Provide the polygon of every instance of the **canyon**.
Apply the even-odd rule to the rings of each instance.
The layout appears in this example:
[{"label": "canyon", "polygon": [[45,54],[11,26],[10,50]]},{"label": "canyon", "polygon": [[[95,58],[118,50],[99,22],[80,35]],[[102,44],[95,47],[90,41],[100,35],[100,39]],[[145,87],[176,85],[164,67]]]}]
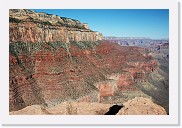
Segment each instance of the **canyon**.
[{"label": "canyon", "polygon": [[[88,24],[72,19],[44,13],[38,13],[31,10],[21,9],[10,9],[9,20],[9,83],[9,106],[10,114],[19,112],[22,114],[21,110],[27,109],[31,111],[35,109],[35,114],[65,114],[66,110],[62,113],[57,111],[60,110],[58,106],[69,111],[66,113],[79,114],[103,114],[114,104],[125,104],[129,100],[135,100],[135,97],[141,97],[149,99],[158,104],[156,108],[162,111],[157,114],[167,114],[169,110],[168,87],[168,76],[166,70],[168,67],[166,59],[162,55],[150,50],[149,48],[134,46],[121,46],[118,44],[105,39],[101,33],[89,29]],[[104,108],[104,111],[96,113],[91,112],[81,113],[83,112],[72,113],[70,109],[67,109],[69,105],[74,106],[90,107],[96,111],[94,107],[99,106]],[[125,109],[123,108],[118,112],[121,114],[155,114],[157,113],[150,113],[150,109],[143,113],[140,111],[139,113],[121,112]],[[73,107],[76,111],[80,107]],[[140,102],[141,98],[134,106]],[[164,59],[166,63],[163,65]]]}]

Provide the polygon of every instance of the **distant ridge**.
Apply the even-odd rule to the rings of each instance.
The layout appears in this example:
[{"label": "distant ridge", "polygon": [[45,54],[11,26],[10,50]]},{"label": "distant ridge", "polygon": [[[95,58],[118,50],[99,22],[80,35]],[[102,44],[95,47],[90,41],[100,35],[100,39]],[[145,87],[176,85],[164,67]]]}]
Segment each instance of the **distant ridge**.
[{"label": "distant ridge", "polygon": [[104,36],[105,41],[106,40],[110,39],[109,40],[113,39],[116,40],[128,40],[126,39],[131,40],[138,39],[143,40],[141,39],[146,40],[170,40],[168,38],[154,39],[147,37],[122,37],[108,36]]}]

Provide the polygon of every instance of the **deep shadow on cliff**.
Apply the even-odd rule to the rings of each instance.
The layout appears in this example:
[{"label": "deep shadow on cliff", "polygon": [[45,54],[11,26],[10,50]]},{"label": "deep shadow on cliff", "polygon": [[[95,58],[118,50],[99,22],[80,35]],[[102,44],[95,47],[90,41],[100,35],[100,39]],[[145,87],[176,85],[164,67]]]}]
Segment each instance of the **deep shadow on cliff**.
[{"label": "deep shadow on cliff", "polygon": [[103,115],[116,115],[122,107],[125,107],[122,105],[112,105],[114,106],[110,107],[108,112]]}]

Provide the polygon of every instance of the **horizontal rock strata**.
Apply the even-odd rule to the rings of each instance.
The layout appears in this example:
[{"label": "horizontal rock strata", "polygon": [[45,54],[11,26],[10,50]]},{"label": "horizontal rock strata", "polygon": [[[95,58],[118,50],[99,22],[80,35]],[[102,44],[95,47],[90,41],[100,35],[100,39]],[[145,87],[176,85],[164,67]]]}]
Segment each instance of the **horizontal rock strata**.
[{"label": "horizontal rock strata", "polygon": [[32,105],[39,105],[50,108],[63,102],[73,101],[78,102],[95,102],[113,104],[118,102],[122,102],[117,100],[121,98],[127,99],[123,94],[127,91],[128,95],[132,94],[129,100],[142,92],[135,84],[138,82],[143,82],[147,81],[147,76],[151,73],[157,70],[158,64],[150,55],[146,54],[146,49],[133,46],[129,47],[122,47],[117,44],[102,40],[103,39],[102,34],[89,29],[87,24],[71,19],[43,13],[39,13],[29,10],[18,10],[14,9],[10,11],[10,25],[9,64],[10,73],[9,78],[9,86],[10,96],[9,100],[10,104],[10,111],[16,111]]}]

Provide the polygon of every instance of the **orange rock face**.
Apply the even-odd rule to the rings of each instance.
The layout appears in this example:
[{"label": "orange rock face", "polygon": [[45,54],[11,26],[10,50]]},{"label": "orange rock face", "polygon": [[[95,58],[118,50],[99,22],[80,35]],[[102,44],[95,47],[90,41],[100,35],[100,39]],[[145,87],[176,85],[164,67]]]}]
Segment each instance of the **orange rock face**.
[{"label": "orange rock face", "polygon": [[82,23],[76,20],[65,18],[60,17],[56,17],[53,15],[44,14],[36,13],[32,11],[28,10],[10,10],[10,29],[9,27],[10,33],[10,41],[11,43],[16,42],[30,42],[34,43],[39,42],[65,42],[67,43],[71,41],[90,41],[94,42],[95,41],[102,40],[103,38],[102,34],[91,30]]},{"label": "orange rock face", "polygon": [[10,10],[10,54],[9,58],[10,76],[9,80],[10,92],[10,111],[18,110],[28,106],[37,104],[45,106],[50,106],[58,104],[62,102],[72,100],[82,102],[82,101],[91,102],[102,102],[102,98],[107,97],[111,97],[115,95],[115,92],[125,90],[135,91],[137,88],[133,86],[136,81],[145,81],[147,74],[157,69],[157,63],[151,58],[149,58],[142,54],[145,49],[132,46],[133,47],[122,47],[117,44],[111,43],[107,41],[98,41],[103,38],[99,33],[90,30],[79,22],[71,19],[67,19],[40,13],[30,12],[27,10]]},{"label": "orange rock face", "polygon": [[119,111],[117,115],[167,115],[167,114],[164,108],[152,102],[152,100],[145,98],[139,97],[137,97],[135,98],[124,103],[123,102],[124,107]]}]

